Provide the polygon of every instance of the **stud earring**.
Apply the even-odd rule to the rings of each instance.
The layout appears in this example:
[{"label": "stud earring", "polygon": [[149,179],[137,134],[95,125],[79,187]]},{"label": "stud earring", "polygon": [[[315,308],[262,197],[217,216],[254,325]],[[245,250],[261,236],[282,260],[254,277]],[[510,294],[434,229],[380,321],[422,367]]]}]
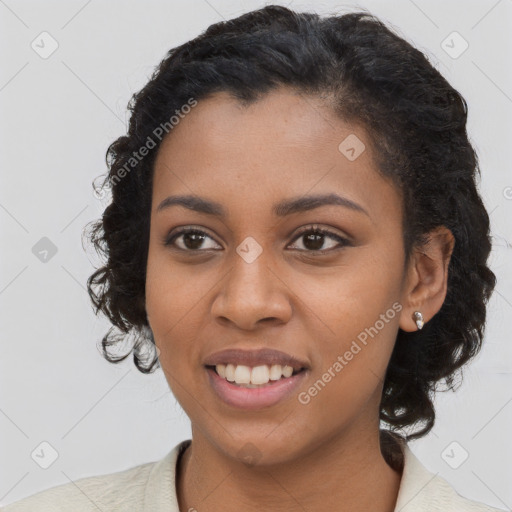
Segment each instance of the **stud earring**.
[{"label": "stud earring", "polygon": [[420,311],[415,311],[412,316],[412,317],[415,322],[419,331],[420,330],[422,329],[424,325],[424,321],[423,316]]}]

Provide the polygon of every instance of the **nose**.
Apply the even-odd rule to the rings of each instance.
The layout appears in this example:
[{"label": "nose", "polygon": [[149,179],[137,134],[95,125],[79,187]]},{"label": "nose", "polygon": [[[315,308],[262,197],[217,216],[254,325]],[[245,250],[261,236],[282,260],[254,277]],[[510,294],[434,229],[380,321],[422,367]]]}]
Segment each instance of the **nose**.
[{"label": "nose", "polygon": [[290,320],[292,313],[292,306],[290,301],[291,293],[289,286],[263,255],[263,253],[254,261],[248,263],[242,258],[236,255],[233,266],[227,273],[221,281],[219,291],[212,304],[211,314],[220,322],[229,322],[244,330],[250,330],[257,329],[260,324],[274,323],[278,325],[286,323]]}]

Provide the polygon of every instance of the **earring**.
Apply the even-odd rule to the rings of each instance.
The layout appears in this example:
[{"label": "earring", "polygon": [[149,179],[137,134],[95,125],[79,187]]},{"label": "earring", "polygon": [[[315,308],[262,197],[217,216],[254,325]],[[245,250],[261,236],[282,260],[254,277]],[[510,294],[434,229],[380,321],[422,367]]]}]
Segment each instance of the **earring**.
[{"label": "earring", "polygon": [[422,329],[424,325],[424,321],[423,316],[420,311],[415,311],[412,316],[412,317],[415,322],[419,331],[420,330]]}]

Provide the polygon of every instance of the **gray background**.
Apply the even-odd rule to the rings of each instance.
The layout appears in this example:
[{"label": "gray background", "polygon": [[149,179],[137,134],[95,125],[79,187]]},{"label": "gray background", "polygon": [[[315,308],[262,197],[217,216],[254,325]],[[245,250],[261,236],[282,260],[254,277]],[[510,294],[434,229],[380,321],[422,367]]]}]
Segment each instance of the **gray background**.
[{"label": "gray background", "polygon": [[[99,217],[108,200],[93,195],[92,180],[106,171],[104,157],[107,146],[125,131],[126,105],[132,94],[143,86],[168,49],[196,36],[210,24],[265,5],[257,1],[198,0],[192,1],[30,1],[0,0],[1,65],[0,70],[0,226],[2,238],[0,285],[1,339],[0,378],[0,504],[6,504],[44,489],[83,477],[117,471],[163,457],[177,442],[190,437],[190,422],[171,394],[161,370],[151,375],[141,375],[129,360],[117,366],[107,363],[95,346],[110,324],[103,318],[95,318],[85,290],[85,281],[99,262],[92,250],[83,251],[80,236],[85,224]],[[512,175],[510,167],[512,84],[510,67],[512,0],[472,1],[429,1],[301,2],[277,2],[298,10],[334,13],[366,8],[393,26],[399,34],[427,54],[437,68],[466,99],[469,106],[469,133],[478,153],[483,174],[481,192],[491,217],[494,242],[491,264],[499,283],[489,306],[489,319],[483,352],[467,370],[459,391],[440,394],[437,399],[437,423],[431,434],[410,446],[427,468],[447,479],[462,495],[502,508],[512,508],[512,442],[505,432],[512,432],[512,345],[510,341],[512,310]],[[40,249],[49,245],[48,238],[57,250],[41,261]],[[59,46],[47,59],[35,51],[51,50],[51,37]],[[461,54],[463,39],[453,39],[456,30],[470,46]]]}]

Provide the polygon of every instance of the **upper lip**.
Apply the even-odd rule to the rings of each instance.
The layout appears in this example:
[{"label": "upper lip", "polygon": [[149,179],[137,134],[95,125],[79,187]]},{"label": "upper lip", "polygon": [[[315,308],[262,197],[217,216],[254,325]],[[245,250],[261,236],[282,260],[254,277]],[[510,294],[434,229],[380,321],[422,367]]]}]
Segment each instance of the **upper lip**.
[{"label": "upper lip", "polygon": [[262,365],[273,365],[290,366],[295,370],[299,370],[304,368],[308,368],[308,363],[298,358],[286,353],[276,350],[268,348],[263,348],[255,350],[244,350],[231,348],[216,352],[208,356],[204,361],[205,366],[214,366],[218,364],[233,364],[254,367]]}]

